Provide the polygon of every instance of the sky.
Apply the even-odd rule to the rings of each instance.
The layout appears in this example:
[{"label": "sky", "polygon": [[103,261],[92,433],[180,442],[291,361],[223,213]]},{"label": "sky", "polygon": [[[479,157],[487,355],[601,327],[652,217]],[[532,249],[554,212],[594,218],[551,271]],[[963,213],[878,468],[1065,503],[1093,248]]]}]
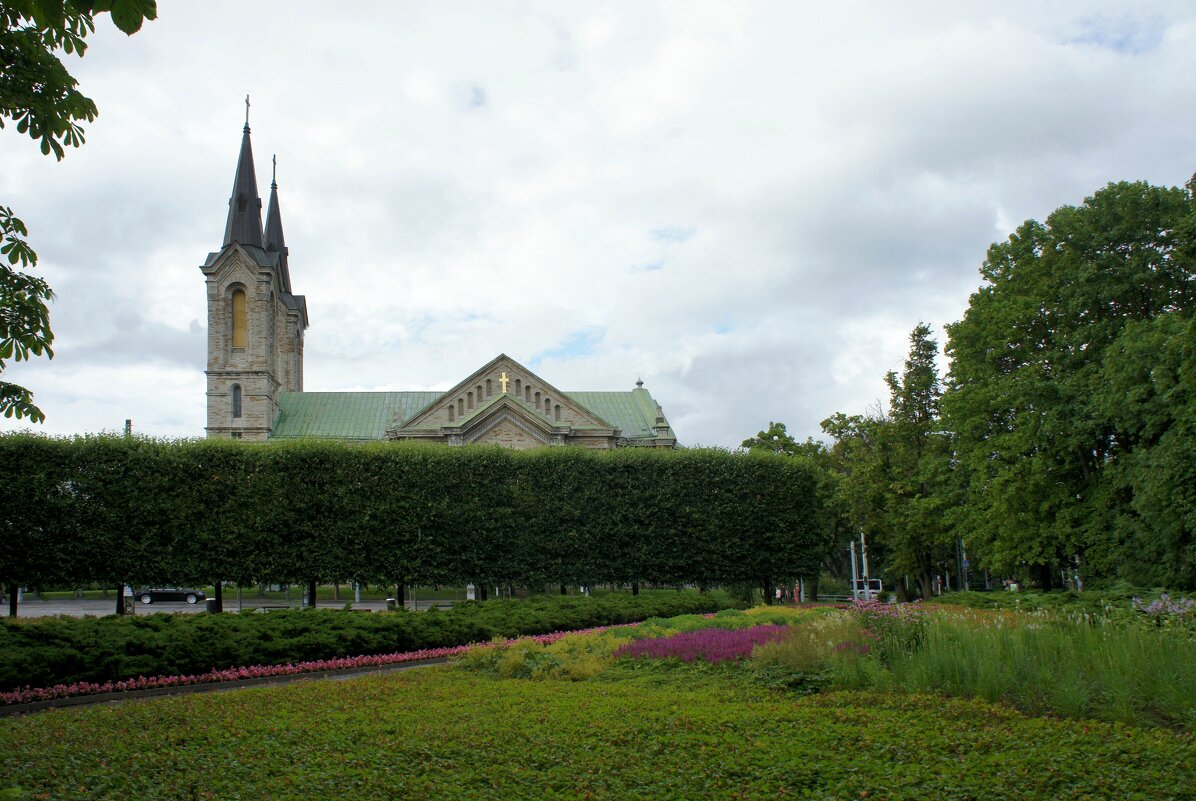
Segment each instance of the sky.
[{"label": "sky", "polygon": [[[8,365],[4,378],[30,388],[48,419],[36,428],[55,435],[120,430],[129,418],[136,433],[167,437],[204,436],[207,319],[202,262],[221,245],[248,94],[259,190],[267,197],[274,154],[294,292],[306,295],[305,390],[446,390],[502,352],[564,391],[631,390],[639,378],[663,408],[681,444],[732,447],[777,420],[800,438],[820,435],[820,421],[837,412],[860,414],[885,408],[885,372],[902,369],[911,329],[925,321],[944,346],[944,326],[963,317],[989,245],[1116,180],[1182,186],[1196,171],[1196,5],[1188,2],[657,2],[356,2],[339,9],[326,2],[159,0],[159,19],[127,38],[101,17],[85,57],[62,56],[100,112],[82,146],[57,163],[11,125],[0,131],[0,201],[23,219],[57,298],[51,308],[55,358]],[[0,418],[0,431],[28,427]]]}]

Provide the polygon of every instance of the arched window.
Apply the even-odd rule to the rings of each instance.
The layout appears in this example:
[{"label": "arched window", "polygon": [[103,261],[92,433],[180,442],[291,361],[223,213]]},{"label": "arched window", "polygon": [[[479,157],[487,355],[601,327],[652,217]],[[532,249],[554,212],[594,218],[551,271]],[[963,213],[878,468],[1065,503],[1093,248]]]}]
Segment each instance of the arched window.
[{"label": "arched window", "polygon": [[455,421],[455,410],[453,404],[449,404],[447,408],[448,414],[448,420],[450,423]]},{"label": "arched window", "polygon": [[529,385],[524,387],[525,403],[531,403],[531,386]]},{"label": "arched window", "polygon": [[474,396],[472,391],[467,393],[467,409],[474,409]]},{"label": "arched window", "polygon": [[245,290],[238,288],[231,293],[232,340],[232,349],[245,349],[247,345],[247,300]]},{"label": "arched window", "polygon": [[538,408],[540,404],[541,393],[538,391],[534,393],[534,402],[536,407]]},{"label": "arched window", "polygon": [[517,378],[515,380],[515,395],[518,396],[522,395],[522,384],[521,379]]},{"label": "arched window", "polygon": [[232,399],[232,416],[234,419],[242,417],[242,389],[240,385],[234,384],[231,389]]},{"label": "arched window", "polygon": [[554,418],[556,422],[560,422],[561,418],[561,407],[558,403],[554,408]]},{"label": "arched window", "polygon": [[551,410],[551,402],[549,398],[545,396],[544,403],[544,412],[547,416]]},{"label": "arched window", "polygon": [[457,410],[459,416],[464,416],[465,410],[464,403],[464,399],[459,398],[457,401]]},{"label": "arched window", "polygon": [[493,393],[492,388],[492,379],[487,378],[485,383],[486,397],[491,397]]}]

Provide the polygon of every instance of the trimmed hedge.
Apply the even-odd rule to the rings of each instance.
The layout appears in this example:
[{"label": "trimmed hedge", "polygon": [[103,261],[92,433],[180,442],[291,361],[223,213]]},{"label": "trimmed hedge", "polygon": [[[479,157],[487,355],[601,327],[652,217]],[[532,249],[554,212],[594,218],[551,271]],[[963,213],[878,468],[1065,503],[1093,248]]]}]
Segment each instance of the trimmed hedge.
[{"label": "trimmed hedge", "polygon": [[63,439],[15,433],[0,437],[0,580],[31,586],[93,582],[144,585],[267,581],[509,585],[629,583],[766,584],[773,579],[815,576],[828,546],[814,466],[800,458],[707,449],[668,451],[634,449],[600,452],[561,447],[521,452],[494,447],[457,448],[308,441],[255,444],[213,440],[176,442],[110,436]]},{"label": "trimmed hedge", "polygon": [[274,664],[445,647],[504,638],[632,622],[649,618],[716,611],[731,605],[726,594],[645,590],[638,595],[610,594],[591,598],[550,596],[527,599],[460,603],[447,610],[368,613],[322,609],[283,610],[266,613],[176,615],[161,613],[149,616],[124,617],[50,618],[29,622],[0,624],[0,690],[83,681],[98,682],[156,675],[183,675],[246,665]]}]

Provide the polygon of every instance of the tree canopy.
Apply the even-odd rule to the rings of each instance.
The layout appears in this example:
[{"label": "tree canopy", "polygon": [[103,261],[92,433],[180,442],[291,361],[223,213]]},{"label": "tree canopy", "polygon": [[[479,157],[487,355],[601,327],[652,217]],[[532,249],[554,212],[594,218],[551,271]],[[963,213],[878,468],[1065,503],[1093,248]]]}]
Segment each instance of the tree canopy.
[{"label": "tree canopy", "polygon": [[956,434],[959,465],[967,474],[966,530],[993,566],[1061,564],[1082,553],[1100,569],[1137,581],[1192,583],[1192,482],[1174,484],[1192,473],[1191,397],[1186,379],[1193,370],[1192,318],[1196,296],[1196,216],[1191,189],[1163,188],[1141,182],[1110,184],[1079,205],[1061,207],[1043,222],[1027,221],[1006,241],[992,246],[981,272],[986,283],[972,296],[964,318],[946,329],[952,365],[943,405],[945,426]]},{"label": "tree canopy", "polygon": [[[86,37],[95,30],[94,17],[107,12],[116,28],[130,35],[141,28],[143,21],[156,18],[156,0],[3,0],[0,4],[0,129],[14,123],[17,132],[38,141],[42,153],[62,160],[68,147],[79,147],[84,143],[83,122],[92,123],[99,113],[94,102],[78,90],[78,83],[60,59],[59,54],[83,56],[87,48]],[[26,240],[28,229],[9,207],[0,207],[0,377],[4,374],[8,360],[23,361],[35,356],[53,356],[48,304],[54,294],[45,280],[27,274],[37,263],[37,255]],[[44,413],[34,404],[31,391],[0,379],[0,409],[7,417],[29,417],[34,423],[44,420]]]}]

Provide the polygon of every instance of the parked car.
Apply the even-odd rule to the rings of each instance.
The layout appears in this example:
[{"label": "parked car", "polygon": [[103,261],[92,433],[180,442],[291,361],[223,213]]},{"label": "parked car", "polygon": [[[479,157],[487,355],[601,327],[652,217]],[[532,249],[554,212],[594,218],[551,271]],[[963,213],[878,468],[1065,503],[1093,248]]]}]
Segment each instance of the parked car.
[{"label": "parked car", "polygon": [[199,590],[187,588],[142,588],[135,591],[135,596],[142,604],[150,604],[155,602],[182,601],[193,604],[207,599],[205,593]]}]

